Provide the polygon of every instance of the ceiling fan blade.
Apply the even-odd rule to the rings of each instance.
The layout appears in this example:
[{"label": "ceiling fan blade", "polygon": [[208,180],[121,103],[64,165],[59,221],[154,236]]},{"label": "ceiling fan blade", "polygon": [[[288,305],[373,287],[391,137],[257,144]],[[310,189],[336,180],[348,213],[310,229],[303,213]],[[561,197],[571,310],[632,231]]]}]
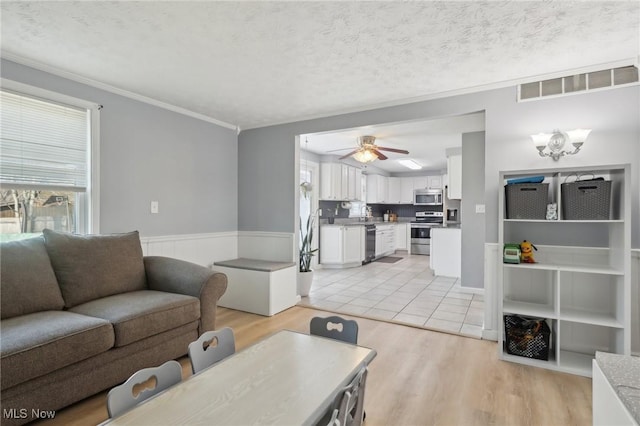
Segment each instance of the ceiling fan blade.
[{"label": "ceiling fan blade", "polygon": [[357,149],[339,158],[341,160],[347,158],[351,156],[360,150],[358,149]]},{"label": "ceiling fan blade", "polygon": [[388,157],[383,154],[376,149],[372,149],[371,151],[377,156],[379,160],[386,160]]},{"label": "ceiling fan blade", "polygon": [[338,149],[327,151],[326,152],[328,153],[342,151],[348,150],[353,148],[340,148],[342,149]]},{"label": "ceiling fan blade", "polygon": [[405,150],[397,149],[393,148],[383,147],[377,146],[377,149],[380,150],[398,153],[405,154],[409,154],[409,151]]}]

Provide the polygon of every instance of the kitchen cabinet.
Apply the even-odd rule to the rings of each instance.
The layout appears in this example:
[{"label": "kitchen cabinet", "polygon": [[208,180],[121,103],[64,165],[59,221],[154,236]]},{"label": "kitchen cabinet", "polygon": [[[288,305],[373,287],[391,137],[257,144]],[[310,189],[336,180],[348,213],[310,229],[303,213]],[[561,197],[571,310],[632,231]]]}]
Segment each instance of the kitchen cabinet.
[{"label": "kitchen cabinet", "polygon": [[388,196],[386,202],[388,203],[397,204],[401,203],[401,178],[397,177],[388,177]]},{"label": "kitchen cabinet", "polygon": [[[534,253],[535,263],[504,264],[501,254],[498,260],[498,317],[500,324],[498,339],[499,358],[505,360],[585,376],[592,376],[592,364],[597,350],[626,356],[631,355],[631,302],[631,283],[631,192],[630,169],[628,165],[596,166],[569,168],[499,172],[499,212],[498,245],[502,251],[505,243],[520,243],[525,239],[532,241],[538,249]],[[561,207],[564,195],[561,189],[565,179],[586,172],[611,182],[611,217],[605,220],[569,220]],[[558,220],[532,219],[510,219],[506,217],[506,205],[503,187],[508,179],[526,177],[541,174],[549,186],[549,200],[558,203]],[[503,319],[504,315],[516,315],[544,319],[551,330],[548,360],[526,358],[508,353],[508,346]],[[584,244],[592,240],[594,245]]]},{"label": "kitchen cabinet", "polygon": [[413,183],[414,189],[443,189],[442,179],[442,175],[429,175],[427,176],[421,176],[413,177]]},{"label": "kitchen cabinet", "polygon": [[337,163],[320,163],[320,200],[361,200],[361,189],[360,185],[361,171],[359,168],[345,164]]},{"label": "kitchen cabinet", "polygon": [[431,239],[431,243],[430,266],[436,276],[440,276],[455,277],[459,278],[461,275],[461,230],[458,228],[432,228],[430,233]]},{"label": "kitchen cabinet", "polygon": [[374,204],[386,203],[388,196],[388,178],[384,176],[375,174],[368,174],[367,177],[367,203]]},{"label": "kitchen cabinet", "polygon": [[408,245],[410,224],[406,223],[395,223],[395,250],[408,250]]},{"label": "kitchen cabinet", "polygon": [[395,252],[395,225],[391,224],[385,225],[376,225],[376,239],[375,258],[387,256]]},{"label": "kitchen cabinet", "polygon": [[362,265],[362,250],[364,226],[360,225],[322,225],[320,229],[320,262],[324,267],[331,268],[351,267]]},{"label": "kitchen cabinet", "polygon": [[400,180],[400,204],[413,204],[413,193],[414,189],[413,182],[413,177],[401,177]]},{"label": "kitchen cabinet", "polygon": [[447,159],[448,194],[447,195],[449,199],[462,199],[462,155],[450,155]]}]

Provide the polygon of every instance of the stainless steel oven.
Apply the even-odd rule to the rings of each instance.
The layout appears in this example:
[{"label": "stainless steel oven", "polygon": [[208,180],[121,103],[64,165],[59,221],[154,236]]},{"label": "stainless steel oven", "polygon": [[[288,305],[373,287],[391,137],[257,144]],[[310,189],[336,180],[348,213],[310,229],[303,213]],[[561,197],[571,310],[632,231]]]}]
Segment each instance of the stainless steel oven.
[{"label": "stainless steel oven", "polygon": [[430,234],[432,228],[442,226],[443,220],[443,212],[416,212],[416,220],[411,223],[411,254],[430,255]]}]

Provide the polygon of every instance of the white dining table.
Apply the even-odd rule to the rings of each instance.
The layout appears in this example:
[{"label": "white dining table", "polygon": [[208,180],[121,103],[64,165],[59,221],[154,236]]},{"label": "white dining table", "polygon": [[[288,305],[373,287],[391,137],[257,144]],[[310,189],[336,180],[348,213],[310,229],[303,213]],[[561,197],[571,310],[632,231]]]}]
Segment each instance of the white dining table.
[{"label": "white dining table", "polygon": [[347,385],[362,367],[369,364],[376,356],[376,350],[330,339],[287,330],[275,333],[153,397],[120,416],[105,422],[111,426],[129,425],[312,425],[317,423],[327,411],[342,388]]}]

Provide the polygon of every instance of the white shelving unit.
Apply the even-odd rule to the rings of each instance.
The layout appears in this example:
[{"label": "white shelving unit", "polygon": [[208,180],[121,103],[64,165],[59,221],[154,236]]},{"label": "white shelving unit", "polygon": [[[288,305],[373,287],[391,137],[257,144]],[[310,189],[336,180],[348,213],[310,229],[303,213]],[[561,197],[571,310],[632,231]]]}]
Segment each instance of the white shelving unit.
[{"label": "white shelving unit", "polygon": [[[505,243],[519,243],[526,238],[539,248],[534,253],[536,264],[504,264],[500,255],[498,269],[498,302],[500,322],[498,351],[501,359],[590,377],[592,373],[592,361],[598,351],[629,355],[631,350],[631,290],[631,218],[630,165],[617,165],[582,168],[506,171],[500,173],[499,216],[499,246],[503,247]],[[588,172],[611,181],[611,209],[610,220],[563,220],[561,185],[576,174]],[[558,203],[558,220],[506,219],[504,187],[508,179],[542,175],[549,186],[549,202]],[[510,314],[545,319],[551,330],[549,360],[536,360],[507,353],[503,316]]]}]

